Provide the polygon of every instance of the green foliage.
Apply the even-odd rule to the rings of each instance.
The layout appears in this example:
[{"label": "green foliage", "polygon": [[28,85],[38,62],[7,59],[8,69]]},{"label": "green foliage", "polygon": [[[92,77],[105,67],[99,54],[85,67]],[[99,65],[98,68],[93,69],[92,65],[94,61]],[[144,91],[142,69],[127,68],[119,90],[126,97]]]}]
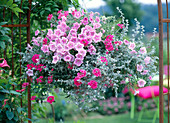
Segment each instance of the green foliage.
[{"label": "green foliage", "polygon": [[14,3],[13,4],[13,0],[1,0],[0,3],[0,7],[5,7],[11,9],[16,15],[17,17],[18,15],[18,13],[20,12],[24,13],[23,12],[19,7],[18,9],[18,5]]},{"label": "green foliage", "polygon": [[120,14],[119,13],[116,8],[119,7],[122,11],[124,13],[124,17],[129,20],[130,25],[134,24],[133,23],[133,19],[135,18],[139,18],[137,19],[140,20],[142,16],[143,13],[142,12],[140,9],[140,4],[133,2],[133,0],[125,0],[122,2],[119,0],[103,0],[106,1],[107,5],[109,5],[113,12],[113,15],[115,15],[119,17]]}]

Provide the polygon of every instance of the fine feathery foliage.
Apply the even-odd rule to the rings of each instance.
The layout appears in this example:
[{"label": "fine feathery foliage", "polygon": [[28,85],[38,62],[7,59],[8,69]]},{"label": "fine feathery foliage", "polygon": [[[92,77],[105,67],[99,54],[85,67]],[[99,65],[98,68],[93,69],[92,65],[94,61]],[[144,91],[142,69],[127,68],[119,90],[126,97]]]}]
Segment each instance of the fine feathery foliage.
[{"label": "fine feathery foliage", "polygon": [[[92,12],[88,13],[83,10],[76,10],[70,7],[69,11],[64,11],[60,10],[57,14],[57,16],[50,14],[47,19],[51,25],[47,30],[43,31],[36,30],[35,37],[32,38],[31,44],[28,44],[25,52],[21,53],[23,57],[21,61],[25,73],[22,78],[26,79],[28,75],[31,83],[32,100],[41,101],[47,98],[47,102],[51,103],[55,100],[53,96],[49,96],[49,92],[54,88],[62,88],[66,95],[76,104],[82,109],[93,110],[88,104],[99,99],[104,99],[104,94],[107,88],[110,87],[114,89],[117,96],[117,90],[122,86],[128,85],[128,87],[134,89],[134,86],[143,87],[150,84],[151,81],[156,72],[156,66],[154,65],[157,61],[157,57],[153,57],[154,47],[151,47],[151,43],[154,39],[154,37],[144,45],[142,41],[144,34],[144,28],[135,18],[136,28],[131,30],[133,33],[131,37],[127,37],[128,28],[129,24],[118,7],[121,19],[121,20],[113,16],[109,17],[100,16],[98,12],[94,13]],[[27,86],[29,83],[23,83]],[[136,90],[134,94],[137,94]]]}]

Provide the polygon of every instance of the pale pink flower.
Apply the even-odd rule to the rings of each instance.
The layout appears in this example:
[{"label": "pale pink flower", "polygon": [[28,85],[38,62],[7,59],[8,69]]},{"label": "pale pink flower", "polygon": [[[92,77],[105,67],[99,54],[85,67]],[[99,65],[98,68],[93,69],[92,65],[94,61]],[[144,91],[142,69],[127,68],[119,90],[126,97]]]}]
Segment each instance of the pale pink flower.
[{"label": "pale pink flower", "polygon": [[78,28],[79,28],[81,24],[80,25],[77,21],[76,23],[73,23],[73,27],[71,28],[78,30]]},{"label": "pale pink flower", "polygon": [[51,36],[49,35],[53,34],[53,30],[52,29],[48,29],[47,35]]},{"label": "pale pink flower", "polygon": [[141,79],[137,82],[139,87],[144,87],[146,83],[146,81],[142,79]]},{"label": "pale pink flower", "polygon": [[129,53],[134,54],[138,53],[134,50],[133,50]]},{"label": "pale pink flower", "polygon": [[146,65],[150,63],[150,60],[151,58],[147,56],[144,60],[144,61]]},{"label": "pale pink flower", "polygon": [[125,45],[129,45],[131,43],[125,39],[124,41],[123,41]]},{"label": "pale pink flower", "polygon": [[101,73],[100,69],[96,68],[94,69],[93,69],[92,73],[97,77],[101,77]]},{"label": "pale pink flower", "polygon": [[100,22],[100,17],[96,16],[96,19],[94,19],[98,22]]},{"label": "pale pink flower", "polygon": [[81,15],[80,11],[76,11],[74,15],[75,18],[79,19],[81,16]]},{"label": "pale pink flower", "polygon": [[81,41],[81,39],[85,39],[86,37],[86,36],[83,32],[82,34],[78,34],[78,37]]},{"label": "pale pink flower", "polygon": [[35,31],[35,36],[37,36],[38,35],[40,31],[38,30]]},{"label": "pale pink flower", "polygon": [[70,41],[75,42],[73,43],[77,43],[78,40],[77,37],[71,37]]},{"label": "pale pink flower", "polygon": [[28,76],[33,76],[33,70],[30,70],[30,69],[26,72]]},{"label": "pale pink flower", "polygon": [[75,43],[70,41],[67,43],[67,47],[70,49],[73,49],[75,45]]},{"label": "pale pink flower", "polygon": [[45,53],[49,52],[49,49],[47,45],[43,45],[41,48],[41,50]]},{"label": "pale pink flower", "polygon": [[142,54],[146,54],[147,52],[146,48],[145,47],[141,47],[143,48],[140,48],[140,53]]},{"label": "pale pink flower", "polygon": [[143,73],[140,74],[145,75],[148,73],[148,70],[144,70]]},{"label": "pale pink flower", "polygon": [[51,42],[49,46],[51,51],[55,52],[54,51],[56,50],[56,46],[54,42]]},{"label": "pale pink flower", "polygon": [[100,28],[101,26],[101,24],[99,23],[93,23],[93,28],[96,29]]},{"label": "pale pink flower", "polygon": [[136,46],[135,43],[131,43],[130,41],[130,44],[128,48],[132,50],[134,50],[135,46]]},{"label": "pale pink flower", "polygon": [[79,42],[75,45],[75,49],[78,51],[82,49],[83,49],[84,45]]},{"label": "pale pink flower", "polygon": [[64,37],[62,37],[61,42],[63,45],[66,45],[68,41],[68,39]]},{"label": "pale pink flower", "polygon": [[53,56],[53,60],[52,63],[55,64],[59,61],[59,57],[60,56],[57,55]]},{"label": "pale pink flower", "polygon": [[95,30],[90,30],[90,36],[93,37],[95,36],[96,32]]},{"label": "pale pink flower", "polygon": [[90,54],[91,55],[95,55],[96,53],[96,49],[91,43],[89,47],[88,45],[88,50],[87,50]]},{"label": "pale pink flower", "polygon": [[138,64],[137,65],[137,71],[141,72],[143,68],[143,66]]},{"label": "pale pink flower", "polygon": [[81,50],[78,50],[78,53],[82,55],[83,57],[86,56],[87,51],[83,49],[79,49]]},{"label": "pale pink flower", "polygon": [[101,41],[102,33],[97,33],[99,34],[95,34],[95,36],[93,38],[94,42],[97,43]]},{"label": "pale pink flower", "polygon": [[66,55],[64,58],[64,61],[68,62],[71,61],[71,56],[70,55]]},{"label": "pale pink flower", "polygon": [[78,53],[79,54],[74,55],[77,56],[75,57],[80,59],[83,60],[84,58],[84,56],[83,55]]},{"label": "pale pink flower", "polygon": [[78,58],[76,58],[74,62],[75,65],[80,66],[81,66],[81,65],[83,62],[84,61]]},{"label": "pale pink flower", "polygon": [[56,47],[57,52],[62,52],[64,48],[63,47],[61,44],[58,44]]},{"label": "pale pink flower", "polygon": [[58,37],[62,36],[63,34],[63,32],[59,29],[55,29],[54,32],[54,34]]}]

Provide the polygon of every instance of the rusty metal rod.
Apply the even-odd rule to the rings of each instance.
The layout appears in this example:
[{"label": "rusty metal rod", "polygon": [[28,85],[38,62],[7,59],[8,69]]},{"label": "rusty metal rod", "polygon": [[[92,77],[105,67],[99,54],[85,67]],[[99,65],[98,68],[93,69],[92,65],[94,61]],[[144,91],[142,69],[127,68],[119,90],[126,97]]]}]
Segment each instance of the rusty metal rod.
[{"label": "rusty metal rod", "polygon": [[[32,0],[29,0],[29,9],[27,11],[27,25],[29,25],[27,28],[27,43],[30,43],[30,20],[31,8],[31,4]],[[31,82],[29,77],[28,80],[29,83],[28,88],[28,118],[31,119]],[[32,123],[29,119],[28,122],[28,123]]]},{"label": "rusty metal rod", "polygon": [[2,27],[28,27],[30,25],[26,24],[4,24],[6,25],[2,25]]},{"label": "rusty metal rod", "polygon": [[[168,71],[168,91],[169,89],[169,24],[167,21],[167,57]],[[168,10],[169,12],[168,7],[168,1],[166,0],[166,4],[167,14],[167,18],[168,20],[169,16],[168,14],[169,14]],[[168,95],[168,123],[169,123],[169,90],[168,93],[167,97]]]},{"label": "rusty metal rod", "polygon": [[161,0],[157,0],[158,6],[159,23],[159,123],[164,123],[164,119],[162,118],[164,118],[163,105],[164,100],[163,97],[163,21],[162,8],[162,4]]},{"label": "rusty metal rod", "polygon": [[[14,77],[14,64],[13,51],[13,26],[11,29],[11,33],[12,45],[12,77]],[[11,14],[11,22],[13,25],[13,11]]]}]

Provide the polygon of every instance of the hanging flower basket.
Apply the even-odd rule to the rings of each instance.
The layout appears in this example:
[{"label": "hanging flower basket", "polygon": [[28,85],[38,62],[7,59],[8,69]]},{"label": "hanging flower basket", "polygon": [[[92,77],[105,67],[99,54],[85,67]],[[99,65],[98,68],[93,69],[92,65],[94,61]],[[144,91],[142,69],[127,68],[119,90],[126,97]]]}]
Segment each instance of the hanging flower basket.
[{"label": "hanging flower basket", "polygon": [[51,26],[44,31],[37,30],[35,33],[35,37],[32,38],[31,44],[28,44],[26,51],[23,55],[22,63],[23,63],[25,73],[24,75],[25,79],[28,75],[31,79],[31,85],[32,91],[38,95],[38,96],[33,99],[40,100],[47,99],[51,104],[54,100],[53,96],[49,98],[53,100],[49,100],[48,93],[53,88],[62,88],[66,95],[74,102],[82,108],[88,108],[87,103],[100,99],[104,99],[104,95],[105,91],[108,87],[112,87],[116,93],[120,86],[128,85],[132,88],[135,83],[140,87],[150,84],[150,80],[151,80],[156,71],[155,65],[157,58],[153,56],[154,48],[149,45],[153,39],[145,44],[142,41],[144,34],[144,27],[140,25],[136,19],[136,28],[132,30],[133,33],[131,38],[127,38],[128,28],[128,21],[123,16],[122,12],[118,9],[121,15],[121,19],[117,19],[114,17],[105,17],[93,12],[88,13],[81,9],[80,11],[72,9],[68,11],[59,11],[56,16],[50,14],[47,19]]}]

